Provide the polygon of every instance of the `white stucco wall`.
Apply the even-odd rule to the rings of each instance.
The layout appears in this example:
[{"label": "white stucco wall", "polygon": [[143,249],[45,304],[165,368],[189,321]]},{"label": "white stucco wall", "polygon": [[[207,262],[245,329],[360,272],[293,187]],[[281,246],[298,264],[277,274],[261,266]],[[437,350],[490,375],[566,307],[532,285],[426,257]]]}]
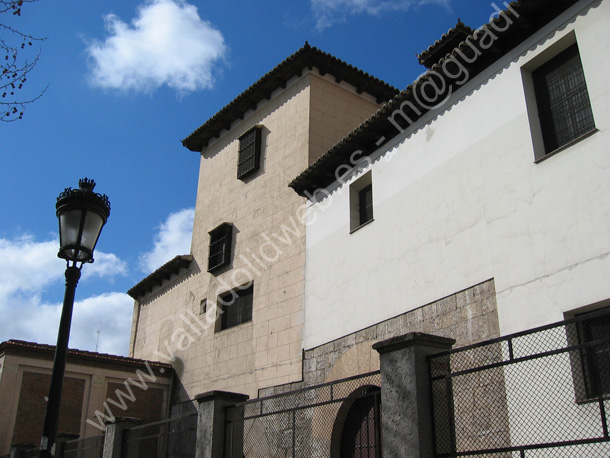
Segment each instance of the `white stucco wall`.
[{"label": "white stucco wall", "polygon": [[[348,184],[334,190],[331,196],[316,205],[315,222],[307,226],[304,346],[306,350],[421,306],[494,277],[502,335],[563,319],[563,313],[610,297],[610,150],[607,130],[610,126],[610,91],[606,80],[610,69],[607,51],[610,40],[610,2],[582,1],[489,70],[466,83],[430,122],[396,138],[372,165],[361,173],[372,170],[374,221],[350,235]],[[571,34],[576,35],[598,132],[536,165],[521,68]],[[582,7],[593,2],[593,9]]]}]

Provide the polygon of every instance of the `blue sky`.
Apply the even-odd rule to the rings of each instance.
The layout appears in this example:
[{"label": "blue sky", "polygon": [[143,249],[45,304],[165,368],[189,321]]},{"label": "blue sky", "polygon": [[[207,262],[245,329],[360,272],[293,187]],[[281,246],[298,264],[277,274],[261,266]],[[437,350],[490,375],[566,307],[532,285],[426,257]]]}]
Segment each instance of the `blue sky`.
[{"label": "blue sky", "polygon": [[[252,2],[241,0],[152,0],[92,1],[42,0],[24,5],[21,17],[0,17],[0,22],[46,40],[34,44],[28,55],[41,51],[39,63],[31,73],[21,96],[35,95],[47,88],[42,97],[27,107],[23,120],[0,124],[0,342],[13,338],[55,344],[62,298],[64,262],[57,258],[56,196],[66,187],[77,187],[79,178],[95,178],[97,191],[108,195],[112,205],[111,215],[98,244],[94,264],[86,265],[77,289],[70,347],[119,354],[127,354],[133,302],[126,291],[173,256],[189,252],[200,156],[185,149],[179,142],[254,82],[307,42],[401,89],[425,70],[414,57],[456,24],[458,18],[475,29],[488,21],[494,10],[491,0],[317,0]],[[12,39],[2,28],[0,39]]]}]

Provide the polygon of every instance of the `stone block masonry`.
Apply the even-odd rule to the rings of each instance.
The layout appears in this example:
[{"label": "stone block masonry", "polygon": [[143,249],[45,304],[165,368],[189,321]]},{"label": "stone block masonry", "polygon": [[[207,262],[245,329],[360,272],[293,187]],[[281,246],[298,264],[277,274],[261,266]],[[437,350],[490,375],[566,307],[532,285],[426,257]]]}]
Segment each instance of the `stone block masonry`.
[{"label": "stone block masonry", "polygon": [[259,390],[259,397],[272,395],[365,373],[379,369],[379,355],[371,348],[374,343],[411,332],[425,333],[455,339],[455,348],[494,338],[500,336],[494,279],[491,279],[390,319],[381,322],[315,348],[305,350],[303,361],[303,381],[266,388]]}]

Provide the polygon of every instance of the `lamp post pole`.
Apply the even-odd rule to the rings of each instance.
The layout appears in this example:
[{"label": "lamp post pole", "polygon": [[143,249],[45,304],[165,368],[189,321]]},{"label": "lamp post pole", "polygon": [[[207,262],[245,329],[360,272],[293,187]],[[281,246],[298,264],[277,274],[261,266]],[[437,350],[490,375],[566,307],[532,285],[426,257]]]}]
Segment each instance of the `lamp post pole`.
[{"label": "lamp post pole", "polygon": [[39,458],[50,458],[55,456],[63,385],[76,286],[79,281],[83,264],[93,262],[93,252],[102,229],[110,213],[110,205],[107,196],[94,193],[95,182],[86,178],[79,181],[79,189],[66,188],[58,197],[56,206],[60,229],[60,249],[57,257],[66,259],[67,265],[65,272],[66,285],[56,347],[48,399],[40,448]]},{"label": "lamp post pole", "polygon": [[55,447],[58,429],[58,424],[60,409],[63,384],[67,355],[68,345],[76,287],[81,273],[79,268],[75,266],[68,266],[65,271],[66,285],[55,354],[48,399],[43,431],[41,442],[41,450],[40,457],[43,458],[53,457],[55,453]]}]

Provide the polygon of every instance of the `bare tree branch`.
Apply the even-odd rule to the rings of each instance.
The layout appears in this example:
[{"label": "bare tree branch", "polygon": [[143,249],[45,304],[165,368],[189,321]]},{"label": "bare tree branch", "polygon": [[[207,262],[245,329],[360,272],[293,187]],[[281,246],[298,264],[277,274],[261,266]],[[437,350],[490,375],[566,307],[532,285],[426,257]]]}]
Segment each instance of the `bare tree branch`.
[{"label": "bare tree branch", "polygon": [[[27,77],[37,64],[40,56],[40,49],[32,59],[28,59],[28,51],[34,42],[44,41],[46,38],[37,38],[29,34],[21,32],[13,27],[0,22],[0,51],[4,54],[4,58],[0,63],[0,122],[11,122],[22,118],[26,107],[40,98],[47,89],[42,90],[38,95],[24,99],[20,99],[18,94],[24,87],[27,81]],[[20,16],[24,3],[32,3],[38,0],[0,0],[0,13],[10,14],[14,16]]]}]

